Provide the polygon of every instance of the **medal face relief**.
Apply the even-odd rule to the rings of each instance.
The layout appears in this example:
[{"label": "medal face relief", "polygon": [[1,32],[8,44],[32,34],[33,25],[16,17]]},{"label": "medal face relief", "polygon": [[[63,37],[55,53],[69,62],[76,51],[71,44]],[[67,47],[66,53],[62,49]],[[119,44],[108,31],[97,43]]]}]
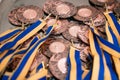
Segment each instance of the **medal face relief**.
[{"label": "medal face relief", "polygon": [[49,39],[41,46],[43,50],[43,52],[42,53],[48,57],[50,57],[55,54],[62,53],[66,53],[64,54],[68,53],[70,44],[67,40],[59,38],[51,38],[53,39]]},{"label": "medal face relief", "polygon": [[90,9],[86,8],[83,8],[78,10],[78,14],[79,16],[88,17],[92,15],[92,11]]},{"label": "medal face relief", "polygon": [[58,79],[64,80],[66,76],[67,72],[67,61],[66,63],[67,59],[67,54],[63,53],[59,54],[54,54],[50,59],[49,64],[49,68],[52,74]]},{"label": "medal face relief", "polygon": [[58,15],[62,15],[66,14],[70,12],[70,7],[68,5],[64,4],[61,4],[56,7],[56,11],[58,12]]},{"label": "medal face relief", "polygon": [[65,45],[63,43],[59,42],[54,42],[50,44],[49,48],[51,52],[56,53],[60,53],[64,51],[65,49]]},{"label": "medal face relief", "polygon": [[84,6],[78,6],[77,9],[77,13],[73,16],[76,20],[83,21],[83,22],[86,21],[90,21],[91,18],[94,19],[98,13],[97,13],[95,8],[92,7],[87,5],[82,5]]},{"label": "medal face relief", "polygon": [[62,3],[64,1],[60,0],[46,0],[46,1],[43,6],[43,9],[45,13],[50,14],[51,12],[52,5],[58,3]]},{"label": "medal face relief", "polygon": [[76,13],[77,9],[76,8],[72,3],[67,2],[63,2],[59,3],[61,2],[56,2],[56,4],[53,4],[51,9],[51,13],[56,16],[59,16],[61,18],[67,18],[72,16]]},{"label": "medal face relief", "polygon": [[71,41],[75,42],[79,42],[79,38],[78,40],[77,35],[80,29],[80,25],[76,22],[71,21],[68,26],[66,32],[65,30],[62,34],[65,39]]},{"label": "medal face relief", "polygon": [[35,10],[31,9],[28,9],[23,12],[23,16],[27,19],[32,19],[36,17],[37,16],[37,12]]},{"label": "medal face relief", "polygon": [[18,15],[17,16],[20,22],[21,20],[22,23],[29,24],[34,23],[35,22],[39,19],[43,17],[43,13],[42,9],[37,6],[30,5],[26,6],[25,6],[21,8],[20,7],[20,11],[19,9],[17,14],[20,14]]}]

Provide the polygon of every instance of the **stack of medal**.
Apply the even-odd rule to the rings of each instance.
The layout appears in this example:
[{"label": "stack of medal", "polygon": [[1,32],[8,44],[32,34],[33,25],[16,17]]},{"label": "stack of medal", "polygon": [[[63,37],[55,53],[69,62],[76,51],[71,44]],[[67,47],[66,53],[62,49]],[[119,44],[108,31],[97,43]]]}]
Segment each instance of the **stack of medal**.
[{"label": "stack of medal", "polygon": [[[117,6],[113,6],[116,4],[116,0],[89,0],[92,6],[86,5],[82,5],[75,7],[72,3],[59,0],[47,0],[44,5],[42,9],[37,6],[32,5],[17,7],[19,8],[14,9],[9,13],[8,18],[11,24],[19,27],[5,31],[0,36],[0,79],[3,80],[66,80],[120,80],[120,72],[119,70],[120,64],[119,57],[120,59],[120,35],[119,37],[120,31],[119,17],[120,17],[119,9],[120,7],[118,2]],[[44,15],[48,15],[45,19],[42,19]]]},{"label": "stack of medal", "polygon": [[[20,26],[22,26],[22,28],[20,27],[12,29],[6,31],[0,35],[0,78],[3,80],[22,80],[26,79],[30,80],[45,79],[46,79],[47,71],[45,68],[45,62],[41,60],[41,62],[34,67],[30,73],[29,72],[32,64],[34,60],[34,59],[39,52],[39,47],[44,43],[51,33],[53,29],[56,25],[56,23],[53,25],[49,26],[45,32],[44,36],[41,36],[40,33],[42,28],[46,25],[46,22],[47,18],[51,15],[49,15],[44,19],[42,19],[43,15],[43,13],[42,9],[36,6],[30,5],[26,6],[23,6],[13,10],[9,13],[9,20],[12,24]],[[39,55],[41,56],[42,54],[40,53]],[[27,27],[27,28],[25,27],[26,25]]]}]

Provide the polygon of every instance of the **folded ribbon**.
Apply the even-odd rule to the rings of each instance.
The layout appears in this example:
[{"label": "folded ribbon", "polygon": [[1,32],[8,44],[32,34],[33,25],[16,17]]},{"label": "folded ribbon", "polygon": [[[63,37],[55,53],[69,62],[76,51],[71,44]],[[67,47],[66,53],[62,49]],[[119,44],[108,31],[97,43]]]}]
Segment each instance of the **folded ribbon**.
[{"label": "folded ribbon", "polygon": [[37,52],[37,51],[39,48],[45,41],[49,36],[51,32],[56,25],[52,26],[51,26],[47,29],[46,34],[46,36],[45,36],[36,42],[27,52],[24,56],[19,64],[16,69],[13,73],[10,79],[13,80],[17,80],[15,79],[20,80],[24,80],[26,76],[26,75],[28,72],[30,67]]},{"label": "folded ribbon", "polygon": [[0,47],[0,53],[8,49],[12,49],[10,48],[14,49],[19,45],[34,35],[41,29],[45,26],[46,22],[41,20],[39,20],[33,24],[26,29],[22,32],[20,33],[22,34],[20,34],[12,41],[5,44],[1,46]]}]

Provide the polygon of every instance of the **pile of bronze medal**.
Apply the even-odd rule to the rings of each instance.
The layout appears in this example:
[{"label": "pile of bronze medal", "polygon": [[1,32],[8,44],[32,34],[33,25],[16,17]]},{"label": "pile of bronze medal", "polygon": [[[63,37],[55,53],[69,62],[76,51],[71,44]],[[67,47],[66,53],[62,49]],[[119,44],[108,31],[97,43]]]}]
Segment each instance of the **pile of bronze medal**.
[{"label": "pile of bronze medal", "polygon": [[[82,69],[85,70],[89,70],[91,69],[93,64],[92,63],[93,59],[90,55],[91,51],[90,48],[89,37],[88,33],[91,26],[96,28],[102,38],[106,39],[105,27],[106,19],[103,13],[104,12],[106,11],[106,6],[109,11],[113,11],[117,16],[118,17],[120,17],[120,3],[119,3],[115,0],[89,0],[91,6],[89,5],[84,5],[76,6],[69,2],[64,1],[60,0],[46,0],[46,1],[43,6],[43,9],[38,6],[34,5],[28,5],[19,7],[14,9],[10,11],[8,15],[8,19],[10,23],[16,26],[22,27],[26,27],[21,30],[27,29],[27,26],[31,25],[40,19],[42,20],[46,15],[47,17],[45,20],[47,24],[33,36],[29,38],[21,44],[20,43],[20,48],[26,48],[27,44],[28,44],[33,40],[35,36],[39,35],[39,37],[43,37],[45,34],[45,32],[49,26],[51,26],[56,23],[57,23],[57,25],[51,33],[51,34],[44,43],[40,46],[39,50],[38,50],[29,70],[29,73],[26,74],[29,75],[35,67],[39,64],[43,62],[45,63],[45,68],[49,71],[47,76],[48,80],[65,80],[65,78],[67,74],[68,69],[67,68],[67,58],[70,48],[71,45],[80,50],[80,56],[82,63]],[[6,71],[11,72],[15,70],[17,66],[20,62],[22,58],[25,54],[21,54],[23,55],[13,57],[9,62],[6,67]],[[0,46],[3,43],[8,42],[6,41],[2,42],[0,42]],[[13,40],[15,36],[10,39],[9,40]],[[0,56],[1,58],[1,53]]]}]

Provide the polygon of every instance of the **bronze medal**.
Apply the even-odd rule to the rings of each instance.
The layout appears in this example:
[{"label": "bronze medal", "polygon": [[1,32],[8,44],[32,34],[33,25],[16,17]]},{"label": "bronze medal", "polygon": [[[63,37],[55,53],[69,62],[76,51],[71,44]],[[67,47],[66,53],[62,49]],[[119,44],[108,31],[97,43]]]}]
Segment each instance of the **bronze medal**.
[{"label": "bronze medal", "polygon": [[48,64],[48,58],[40,52],[38,50],[38,52],[31,66],[30,71],[31,71],[39,64],[43,62],[46,64]]},{"label": "bronze medal", "polygon": [[41,50],[44,55],[48,57],[51,57],[52,56],[52,52],[51,54],[48,49],[49,49],[50,42],[51,43],[52,43],[54,39],[55,41],[55,38],[48,38],[41,46]]},{"label": "bronze medal", "polygon": [[50,39],[48,39],[45,43],[45,45],[44,43],[42,47],[43,51],[43,55],[44,54],[48,57],[50,57],[54,54],[62,53],[66,53],[64,54],[68,53],[68,51],[70,43],[67,41],[61,38],[56,38],[58,39],[54,38],[55,39],[52,38]]},{"label": "bronze medal", "polygon": [[68,40],[71,41],[75,42],[79,42],[79,40],[77,36],[77,35],[80,30],[80,26],[77,22],[71,21],[68,26],[66,31],[62,33],[63,37]]},{"label": "bronze medal", "polygon": [[89,27],[86,25],[81,25],[80,30],[77,35],[78,35],[78,38],[83,42],[87,44],[89,44],[89,34],[88,36],[89,31]]},{"label": "bronze medal", "polygon": [[90,19],[95,19],[97,14],[98,14],[98,13],[95,8],[92,7],[87,5],[83,5],[78,7],[77,8],[77,13],[73,16],[76,20],[83,21],[83,22],[86,21],[90,21]]},{"label": "bronze medal", "polygon": [[104,14],[99,11],[99,13],[95,19],[93,20],[94,24],[94,26],[96,26],[105,25],[106,21],[106,19],[104,15],[102,15]]},{"label": "bronze medal", "polygon": [[63,1],[59,0],[47,0],[43,6],[43,9],[45,13],[50,14],[52,12],[50,10],[52,6],[52,4],[55,4],[56,2],[59,3],[57,2],[61,3]]},{"label": "bronze medal", "polygon": [[91,47],[87,46],[82,50],[81,49],[80,56],[82,62],[82,66],[86,69],[90,69],[92,66],[92,59],[90,55],[90,48]]},{"label": "bronze medal", "polygon": [[76,8],[72,3],[66,2],[57,2],[53,4],[51,9],[51,13],[56,16],[59,16],[61,18],[67,18],[72,16],[76,13],[77,9]]},{"label": "bronze medal", "polygon": [[[101,26],[101,25],[105,25],[106,21],[106,19],[102,12],[98,11],[99,13],[99,14],[95,16],[97,17],[93,19],[94,27]],[[87,22],[83,22],[86,24],[91,26],[92,21],[85,21]]]},{"label": "bronze medal", "polygon": [[90,0],[90,2],[93,6],[94,4],[94,8],[95,7],[99,10],[103,12],[105,12],[107,8],[109,11],[113,11],[114,8],[116,4],[116,0]]},{"label": "bronze medal", "polygon": [[[66,31],[68,23],[69,23],[67,19],[61,19],[57,20],[57,26],[56,25],[52,33],[50,33],[55,35],[63,33],[65,31]],[[56,21],[56,19],[55,19],[52,17],[50,17],[47,21],[47,25],[45,26],[43,30],[45,31],[48,27],[54,25]]]},{"label": "bronze medal", "polygon": [[57,79],[64,80],[67,74],[67,61],[66,63],[67,59],[67,55],[69,54],[64,53],[60,53],[58,54],[54,54],[50,59],[49,64],[49,68],[51,72]]},{"label": "bronze medal", "polygon": [[105,6],[105,4],[109,5],[113,4],[116,0],[88,0],[93,4],[99,6]]},{"label": "bronze medal", "polygon": [[16,16],[17,14],[17,12],[19,8],[16,8],[11,11],[10,12],[8,15],[8,19],[11,24],[20,26],[21,25],[23,24],[18,20]]},{"label": "bronze medal", "polygon": [[29,24],[36,22],[38,19],[43,17],[43,13],[42,9],[37,6],[32,5],[28,5],[28,6],[21,7],[18,11],[17,14],[20,14],[16,16],[18,17],[18,18],[22,23]]}]

